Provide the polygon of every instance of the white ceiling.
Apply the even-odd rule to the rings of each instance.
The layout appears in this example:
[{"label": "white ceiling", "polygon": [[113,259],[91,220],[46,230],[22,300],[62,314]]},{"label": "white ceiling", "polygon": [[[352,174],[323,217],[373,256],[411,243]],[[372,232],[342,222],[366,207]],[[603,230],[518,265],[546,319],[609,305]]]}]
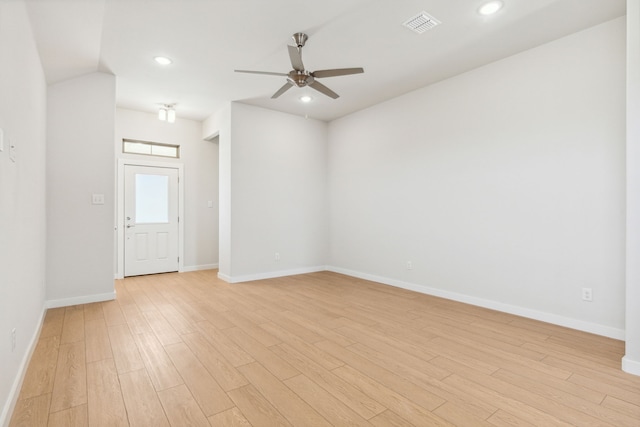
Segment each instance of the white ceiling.
[{"label": "white ceiling", "polygon": [[[48,83],[53,83],[94,71],[111,72],[117,76],[117,106],[156,113],[159,103],[177,103],[177,116],[202,120],[231,100],[328,121],[402,94],[625,14],[625,0],[504,0],[505,7],[495,15],[485,18],[476,11],[486,0],[116,0],[25,0]],[[286,82],[283,77],[234,73],[233,69],[242,69],[287,72],[291,69],[286,44],[292,44],[291,34],[302,31],[310,36],[302,54],[307,70],[335,68],[364,67],[364,74],[321,79],[323,83],[341,95],[333,100],[309,88],[293,88],[276,100],[269,97]],[[400,24],[423,10],[443,23],[419,36]],[[174,62],[169,66],[159,66],[152,59],[158,55],[170,57]],[[314,96],[310,104],[302,104],[298,99],[304,92]]]}]

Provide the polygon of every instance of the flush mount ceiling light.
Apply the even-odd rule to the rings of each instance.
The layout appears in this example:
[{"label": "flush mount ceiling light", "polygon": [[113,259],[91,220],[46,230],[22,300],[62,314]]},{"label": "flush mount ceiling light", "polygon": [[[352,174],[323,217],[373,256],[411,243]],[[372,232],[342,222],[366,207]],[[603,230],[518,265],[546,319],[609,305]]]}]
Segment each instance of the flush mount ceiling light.
[{"label": "flush mount ceiling light", "polygon": [[158,56],[154,57],[154,59],[158,64],[163,65],[170,65],[172,62],[173,61],[169,58],[161,56]]},{"label": "flush mount ceiling light", "polygon": [[494,14],[500,10],[503,6],[503,2],[501,1],[490,1],[479,8],[478,12],[482,15],[488,16]]},{"label": "flush mount ceiling light", "polygon": [[304,95],[299,98],[303,103],[310,103],[313,98],[311,96],[307,95]]},{"label": "flush mount ceiling light", "polygon": [[174,123],[176,118],[175,104],[162,104],[159,109],[158,114],[158,119],[162,121],[166,121],[169,123]]}]

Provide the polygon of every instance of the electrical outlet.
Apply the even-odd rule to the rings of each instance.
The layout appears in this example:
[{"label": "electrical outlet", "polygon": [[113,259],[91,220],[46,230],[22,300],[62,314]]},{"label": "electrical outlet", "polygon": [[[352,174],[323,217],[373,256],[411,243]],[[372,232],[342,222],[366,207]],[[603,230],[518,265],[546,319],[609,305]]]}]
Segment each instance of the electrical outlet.
[{"label": "electrical outlet", "polygon": [[412,262],[407,260],[406,265],[407,270],[412,270],[413,268]]},{"label": "electrical outlet", "polygon": [[590,302],[593,301],[593,297],[592,288],[582,288],[582,300]]},{"label": "electrical outlet", "polygon": [[274,255],[274,260],[276,261],[280,261],[280,256],[279,252],[276,252]]},{"label": "electrical outlet", "polygon": [[14,327],[11,332],[11,350],[12,352],[15,350],[16,344],[16,330]]}]

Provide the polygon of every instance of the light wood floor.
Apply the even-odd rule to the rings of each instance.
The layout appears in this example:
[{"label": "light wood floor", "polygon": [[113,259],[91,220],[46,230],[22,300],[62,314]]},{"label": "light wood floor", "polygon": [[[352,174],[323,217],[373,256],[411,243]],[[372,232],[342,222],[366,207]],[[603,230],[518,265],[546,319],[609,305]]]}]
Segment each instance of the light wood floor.
[{"label": "light wood floor", "polygon": [[12,418],[11,426],[331,426],[612,426],[640,426],[640,378],[622,372],[619,367],[624,348],[622,342],[327,272],[233,285],[218,280],[214,271],[139,277],[116,281],[118,300],[49,310]]}]

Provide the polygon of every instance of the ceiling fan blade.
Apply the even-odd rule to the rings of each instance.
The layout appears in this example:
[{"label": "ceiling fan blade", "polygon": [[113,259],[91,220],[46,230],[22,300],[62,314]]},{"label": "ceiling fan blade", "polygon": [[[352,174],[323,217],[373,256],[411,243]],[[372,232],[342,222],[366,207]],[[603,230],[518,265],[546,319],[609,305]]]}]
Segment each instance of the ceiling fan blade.
[{"label": "ceiling fan blade", "polygon": [[236,72],[242,73],[259,74],[264,75],[283,76],[288,76],[288,74],[286,73],[270,72],[262,71],[242,70],[233,70]]},{"label": "ceiling fan blade", "polygon": [[290,82],[288,82],[279,89],[279,90],[273,94],[271,98],[274,99],[279,97],[280,96],[293,86]]},{"label": "ceiling fan blade", "polygon": [[336,99],[340,96],[338,94],[334,92],[326,86],[316,80],[309,84],[309,86],[325,95],[330,97],[334,99]]},{"label": "ceiling fan blade", "polygon": [[288,45],[288,49],[289,55],[293,69],[297,71],[304,71],[304,67],[301,54],[301,50],[297,47]]},{"label": "ceiling fan blade", "polygon": [[313,77],[318,78],[332,77],[337,76],[341,76],[355,74],[364,73],[364,68],[345,68],[343,69],[335,69],[319,70],[312,73]]}]

